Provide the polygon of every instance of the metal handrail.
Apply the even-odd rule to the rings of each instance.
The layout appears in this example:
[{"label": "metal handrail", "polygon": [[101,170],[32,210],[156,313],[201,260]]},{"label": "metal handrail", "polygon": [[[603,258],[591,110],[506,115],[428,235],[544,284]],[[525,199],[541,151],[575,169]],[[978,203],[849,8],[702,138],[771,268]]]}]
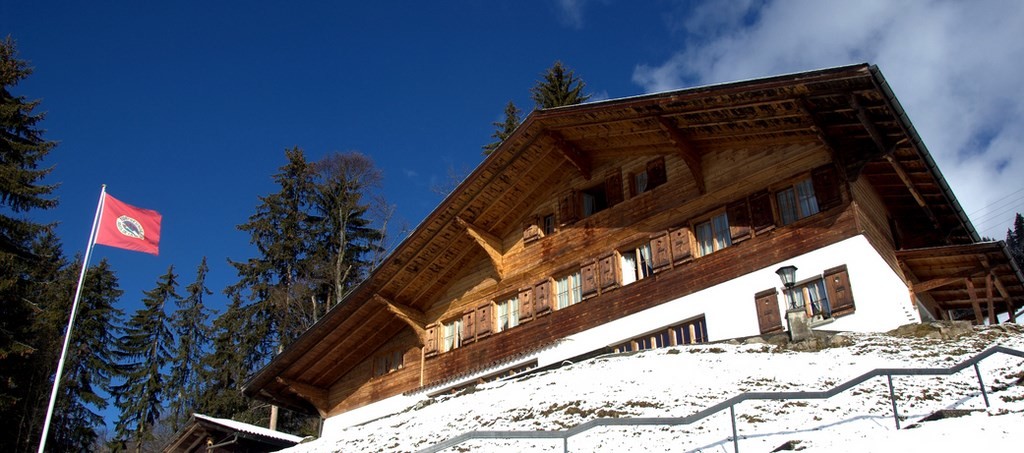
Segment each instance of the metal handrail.
[{"label": "metal handrail", "polygon": [[745,392],[690,415],[681,417],[602,418],[591,420],[564,430],[512,431],[470,431],[418,451],[418,453],[436,453],[474,439],[563,439],[563,452],[568,452],[568,438],[597,427],[614,426],[688,425],[721,412],[728,408],[731,414],[734,450],[738,452],[738,439],[736,427],[735,405],[748,400],[797,400],[828,399],[875,377],[887,376],[889,392],[896,428],[900,429],[898,410],[892,383],[892,376],[951,375],[973,366],[986,407],[990,406],[978,364],[982,360],[999,352],[1024,359],[1024,352],[1001,346],[994,346],[949,368],[878,368],[851,379],[828,390],[820,391],[758,392]]}]

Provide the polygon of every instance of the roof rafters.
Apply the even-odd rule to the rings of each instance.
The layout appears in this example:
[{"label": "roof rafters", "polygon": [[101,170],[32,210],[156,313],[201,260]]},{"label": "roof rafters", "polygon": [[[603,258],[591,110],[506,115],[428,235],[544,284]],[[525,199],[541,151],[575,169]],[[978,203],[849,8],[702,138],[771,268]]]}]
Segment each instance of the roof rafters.
[{"label": "roof rafters", "polygon": [[684,161],[689,169],[696,183],[699,193],[703,195],[707,192],[703,171],[700,154],[696,147],[665,117],[661,116],[656,118],[662,130],[666,132],[670,140],[676,147],[680,156]]},{"label": "roof rafters", "polygon": [[548,130],[547,134],[554,144],[555,148],[562,152],[564,156],[581,174],[585,179],[590,180],[592,164],[589,158],[573,145],[567,141],[559,132],[552,130]]},{"label": "roof rafters", "polygon": [[321,417],[326,418],[329,403],[328,390],[301,382],[289,380],[279,376],[275,380],[284,386],[299,397],[309,402],[317,411]]}]

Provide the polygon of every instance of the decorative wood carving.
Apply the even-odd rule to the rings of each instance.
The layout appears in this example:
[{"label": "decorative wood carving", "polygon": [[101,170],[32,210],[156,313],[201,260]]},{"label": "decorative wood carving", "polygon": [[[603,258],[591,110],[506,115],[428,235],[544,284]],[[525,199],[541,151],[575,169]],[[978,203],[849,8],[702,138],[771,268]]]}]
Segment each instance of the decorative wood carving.
[{"label": "decorative wood carving", "polygon": [[487,254],[496,272],[499,279],[503,279],[504,275],[503,256],[504,252],[501,240],[495,236],[483,230],[476,227],[465,220],[461,217],[456,217],[457,223],[466,230],[466,231],[474,240]]}]

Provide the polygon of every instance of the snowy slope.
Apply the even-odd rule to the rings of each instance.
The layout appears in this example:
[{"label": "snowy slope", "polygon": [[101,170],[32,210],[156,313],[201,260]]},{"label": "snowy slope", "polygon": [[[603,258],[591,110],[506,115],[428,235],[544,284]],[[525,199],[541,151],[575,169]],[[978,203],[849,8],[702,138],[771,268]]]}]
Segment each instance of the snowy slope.
[{"label": "snowy slope", "polygon": [[[852,340],[851,346],[827,348],[816,352],[796,352],[768,344],[715,344],[660,349],[630,354],[610,355],[512,380],[487,383],[456,394],[440,396],[383,419],[337,432],[325,432],[322,439],[292,448],[288,452],[355,452],[416,451],[471,430],[548,430],[565,429],[598,417],[683,417],[746,391],[780,391],[823,390],[878,367],[949,367],[996,344],[1024,351],[1024,329],[1012,324],[978,328],[957,339],[906,338],[877,334],[843,334],[839,337]],[[899,376],[892,378],[904,427],[940,409],[982,409],[966,417],[920,423],[918,428],[896,430],[885,377],[874,378],[831,399],[798,401],[747,401],[736,407],[741,452],[771,451],[791,441],[799,450],[868,452],[927,447],[930,453],[982,447],[992,451],[1024,451],[1024,366],[1024,359],[998,354],[979,364],[991,405],[986,411],[975,374],[971,368],[952,376]],[[598,428],[568,439],[569,452],[672,451],[733,451],[729,412],[725,411],[690,426],[674,426]],[[562,451],[562,440],[474,440],[447,451]]]}]

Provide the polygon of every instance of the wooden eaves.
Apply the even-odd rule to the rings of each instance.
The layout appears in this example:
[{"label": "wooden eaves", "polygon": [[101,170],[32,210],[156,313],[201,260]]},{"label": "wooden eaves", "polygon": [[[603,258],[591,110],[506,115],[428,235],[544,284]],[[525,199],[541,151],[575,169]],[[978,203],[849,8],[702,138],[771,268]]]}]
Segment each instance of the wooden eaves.
[{"label": "wooden eaves", "polygon": [[643,155],[681,156],[701,194],[706,191],[701,159],[708,153],[775,144],[821,142],[828,148],[847,179],[868,178],[899,227],[918,233],[904,244],[907,248],[938,244],[961,245],[977,242],[977,235],[876,67],[862,64],[749,81],[708,86],[531,112],[515,132],[451,193],[365,280],[317,323],[276,356],[244,386],[244,393],[294,409],[319,414],[330,413],[329,402],[309,397],[312,388],[325,389],[376,352],[375,347],[407,328],[423,334],[417,327],[435,322],[450,301],[437,300],[467,263],[484,256],[493,264],[495,280],[516,280],[502,265],[503,239],[523,226],[523,214],[564,171],[577,171],[586,176],[592,161]]}]

